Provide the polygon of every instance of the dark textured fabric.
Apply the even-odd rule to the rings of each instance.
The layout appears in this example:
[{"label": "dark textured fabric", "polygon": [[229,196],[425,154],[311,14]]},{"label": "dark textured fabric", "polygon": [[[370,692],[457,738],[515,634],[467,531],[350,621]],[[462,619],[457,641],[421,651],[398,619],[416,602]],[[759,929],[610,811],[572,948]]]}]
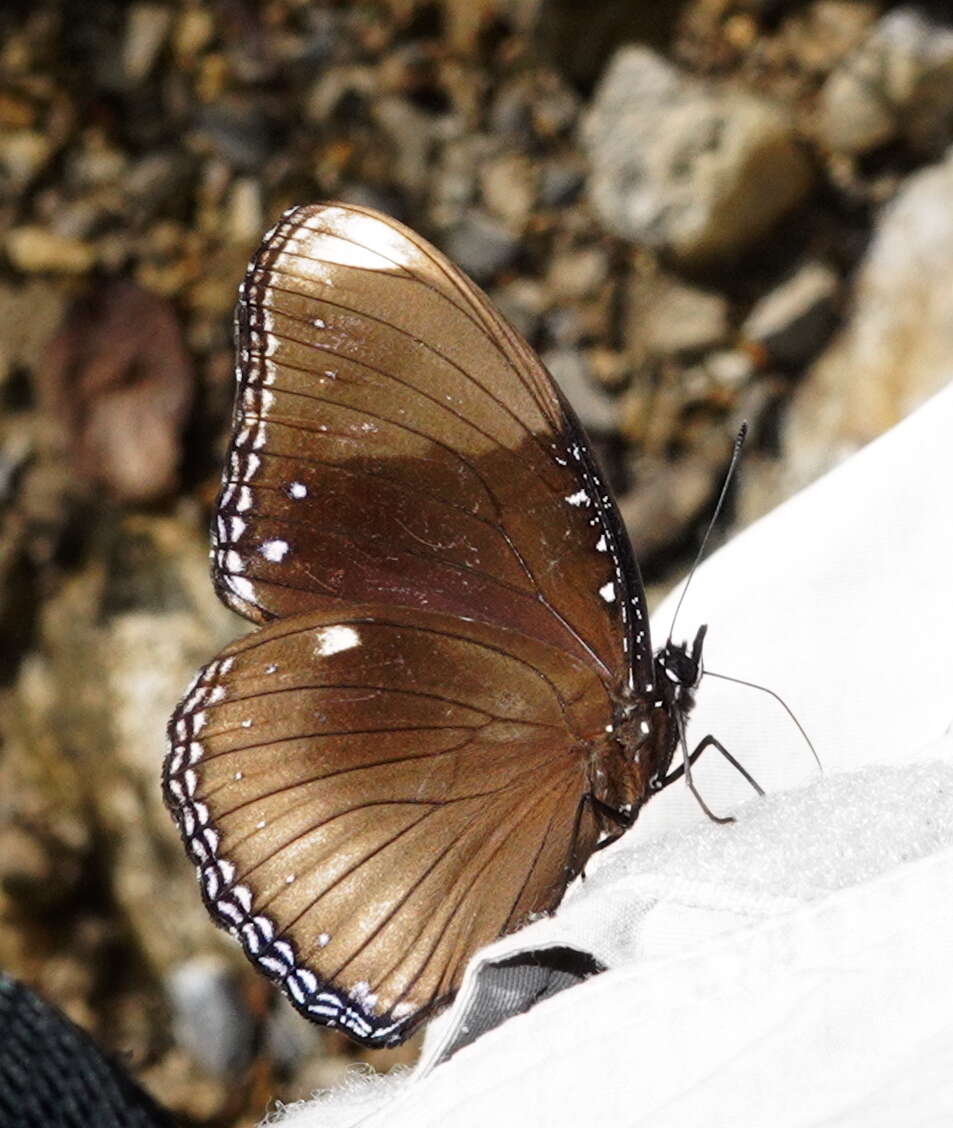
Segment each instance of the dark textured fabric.
[{"label": "dark textured fabric", "polygon": [[0,974],[0,1128],[172,1128],[174,1122],[117,1064],[106,1057],[87,1034],[21,984]]},{"label": "dark textured fabric", "polygon": [[441,1056],[442,1062],[513,1015],[524,1013],[541,1001],[577,984],[604,969],[590,954],[568,947],[555,947],[524,952],[486,965],[479,970],[477,989],[469,1007],[465,1024]]}]

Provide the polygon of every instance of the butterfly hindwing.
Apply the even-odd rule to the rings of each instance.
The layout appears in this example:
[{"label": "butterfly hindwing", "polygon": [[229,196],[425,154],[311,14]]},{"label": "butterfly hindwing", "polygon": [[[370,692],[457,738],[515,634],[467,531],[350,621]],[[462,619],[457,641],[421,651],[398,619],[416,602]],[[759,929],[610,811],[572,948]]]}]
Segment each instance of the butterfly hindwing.
[{"label": "butterfly hindwing", "polygon": [[589,733],[599,728],[610,710],[603,685],[586,664],[516,631],[435,614],[371,606],[355,608],[347,617],[317,611],[275,622],[233,644],[203,670],[172,718],[164,787],[214,918],[236,936],[253,962],[279,984],[301,1013],[372,1046],[395,1043],[453,994],[473,950],[558,904],[566,885],[596,844],[597,827],[586,803]]}]

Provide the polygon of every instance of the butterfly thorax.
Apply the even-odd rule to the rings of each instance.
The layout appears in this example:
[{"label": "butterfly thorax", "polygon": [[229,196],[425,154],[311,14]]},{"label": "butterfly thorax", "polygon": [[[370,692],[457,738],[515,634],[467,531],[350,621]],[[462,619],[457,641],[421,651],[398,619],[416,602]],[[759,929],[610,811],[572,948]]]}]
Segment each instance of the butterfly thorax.
[{"label": "butterfly thorax", "polygon": [[654,656],[654,682],[640,687],[621,687],[614,696],[614,723],[606,741],[599,744],[590,773],[590,782],[593,798],[606,808],[619,813],[623,820],[634,821],[642,805],[662,786],[681,738],[685,720],[694,706],[696,689],[701,676],[701,652],[707,627],[701,627],[691,647],[669,641]]}]

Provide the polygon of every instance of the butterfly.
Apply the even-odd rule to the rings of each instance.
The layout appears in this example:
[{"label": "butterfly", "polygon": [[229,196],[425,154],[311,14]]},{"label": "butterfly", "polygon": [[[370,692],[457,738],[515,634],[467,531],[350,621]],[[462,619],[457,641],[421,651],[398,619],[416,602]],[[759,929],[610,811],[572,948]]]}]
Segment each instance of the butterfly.
[{"label": "butterfly", "polygon": [[237,386],[232,433],[211,531],[212,580],[222,601],[259,628],[228,646],[199,673],[171,718],[162,785],[211,915],[304,1016],[372,1047],[395,1045],[451,1000],[474,951],[555,907],[593,853],[625,833],[648,798],[685,770],[670,767],[701,672],[702,628],[690,649],[669,641],[653,655],[643,583],[625,528],[578,420],[536,355],[475,284],[429,243],[401,224],[368,208],[333,203],[292,208],[265,237],[240,288],[236,314]]}]

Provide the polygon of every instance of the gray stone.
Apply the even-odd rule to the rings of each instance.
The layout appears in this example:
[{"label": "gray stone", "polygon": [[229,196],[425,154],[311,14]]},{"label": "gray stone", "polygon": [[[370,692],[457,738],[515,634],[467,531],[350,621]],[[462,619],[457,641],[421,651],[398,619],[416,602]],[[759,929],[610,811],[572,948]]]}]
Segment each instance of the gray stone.
[{"label": "gray stone", "polygon": [[821,141],[835,151],[858,155],[901,136],[918,149],[938,151],[953,138],[953,26],[937,24],[914,7],[903,7],[886,14],[876,25],[860,46],[846,56],[830,75],[821,91],[818,112],[818,131]]},{"label": "gray stone", "polygon": [[899,421],[915,407],[949,382],[953,368],[953,169],[953,153],[945,161],[911,175],[891,204],[882,211],[872,242],[858,272],[850,317],[801,385],[789,409],[785,423],[784,452],[787,465],[783,492],[793,492]]},{"label": "gray stone", "polygon": [[249,1063],[253,1050],[254,1023],[240,996],[237,977],[233,969],[220,957],[209,955],[187,960],[174,968],[166,977],[166,990],[173,1009],[173,1029],[177,1042],[208,1072],[216,1076],[233,1076]]},{"label": "gray stone", "polygon": [[451,230],[444,242],[445,253],[456,263],[476,280],[481,282],[491,278],[515,259],[519,249],[518,241],[499,223],[482,212],[472,212]]},{"label": "gray stone", "polygon": [[729,331],[729,303],[722,295],[690,285],[676,278],[663,276],[651,280],[648,286],[638,280],[631,285],[627,317],[627,342],[636,355],[669,356],[699,353],[718,347],[726,341]]},{"label": "gray stone", "polygon": [[558,384],[586,430],[594,432],[614,432],[617,428],[616,406],[612,398],[590,378],[587,364],[579,351],[572,349],[559,349],[546,352],[543,356],[543,362]]},{"label": "gray stone", "polygon": [[223,100],[202,108],[196,116],[196,126],[193,136],[200,148],[213,154],[233,167],[258,175],[271,145],[269,125],[260,105],[250,100],[236,97],[229,100]]},{"label": "gray stone", "polygon": [[836,272],[822,262],[810,261],[805,263],[783,282],[754,305],[742,327],[742,337],[766,350],[772,360],[787,366],[798,366],[813,357],[828,338],[836,323],[836,304],[840,283]]},{"label": "gray stone", "polygon": [[783,216],[807,197],[813,181],[812,167],[796,142],[785,114],[759,97],[702,83],[688,77],[651,50],[631,45],[618,51],[597,90],[593,106],[584,123],[583,137],[593,164],[589,191],[604,226],[617,235],[671,252],[684,261],[698,264],[732,257],[756,241]]},{"label": "gray stone", "polygon": [[690,524],[710,502],[717,480],[717,463],[698,454],[673,463],[650,459],[640,459],[636,486],[619,499],[620,511],[636,552],[642,560],[666,548],[683,536]]},{"label": "gray stone", "polygon": [[317,1050],[321,1043],[322,1033],[319,1027],[309,1022],[305,1022],[283,995],[276,993],[265,1029],[265,1044],[268,1055],[280,1069],[290,1072],[298,1067]]},{"label": "gray stone", "polygon": [[376,123],[391,143],[394,158],[392,166],[394,181],[411,194],[421,192],[426,186],[429,178],[434,135],[431,119],[422,111],[403,98],[396,96],[384,96],[373,104],[373,116]]},{"label": "gray stone", "polygon": [[504,315],[527,340],[532,341],[539,330],[542,314],[546,304],[543,288],[538,281],[530,278],[518,277],[493,291],[491,296],[494,303]]},{"label": "gray stone", "polygon": [[161,212],[187,191],[188,182],[193,172],[193,162],[187,155],[174,150],[166,150],[147,154],[133,164],[125,175],[122,185],[130,212],[140,221],[147,219]]},{"label": "gray stone", "polygon": [[581,164],[571,158],[555,158],[544,163],[540,174],[539,193],[540,203],[545,207],[553,207],[573,202],[578,196],[585,182],[585,171]]},{"label": "gray stone", "polygon": [[449,228],[465,223],[470,217],[477,194],[479,168],[499,152],[497,141],[484,134],[472,134],[465,137],[457,138],[443,146],[438,162],[430,172],[429,185],[431,218],[435,226]]}]

